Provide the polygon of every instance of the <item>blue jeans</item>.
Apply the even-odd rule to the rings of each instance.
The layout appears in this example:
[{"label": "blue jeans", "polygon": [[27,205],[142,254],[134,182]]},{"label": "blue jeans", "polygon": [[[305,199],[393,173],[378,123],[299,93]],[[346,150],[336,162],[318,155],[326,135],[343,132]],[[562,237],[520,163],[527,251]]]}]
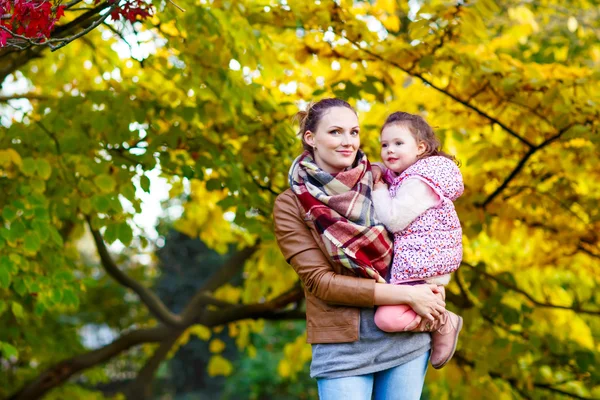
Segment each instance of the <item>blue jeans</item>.
[{"label": "blue jeans", "polygon": [[405,364],[375,373],[363,375],[338,378],[317,378],[318,390],[320,400],[337,400],[341,399],[348,400],[419,400],[422,391],[429,358],[429,351],[421,356]]}]

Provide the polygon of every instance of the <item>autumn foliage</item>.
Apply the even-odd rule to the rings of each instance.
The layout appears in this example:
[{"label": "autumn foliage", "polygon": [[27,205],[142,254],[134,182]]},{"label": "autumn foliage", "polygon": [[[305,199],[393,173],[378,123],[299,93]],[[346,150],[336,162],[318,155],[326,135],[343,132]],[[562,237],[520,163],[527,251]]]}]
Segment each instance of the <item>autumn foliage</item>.
[{"label": "autumn foliage", "polygon": [[[426,389],[431,398],[591,399],[600,397],[600,303],[599,288],[600,229],[600,82],[600,17],[594,0],[577,2],[497,0],[405,2],[387,1],[187,1],[152,8],[147,2],[48,3],[45,19],[29,31],[13,12],[16,2],[3,2],[2,26],[31,40],[3,36],[9,45],[0,50],[0,119],[0,327],[0,398],[103,398],[99,389],[126,368],[131,379],[120,391],[131,398],[151,397],[153,380],[175,351],[195,337],[207,341],[212,352],[207,366],[212,375],[236,374],[215,336],[226,325],[236,347],[250,358],[262,355],[257,337],[270,329],[269,320],[303,319],[303,293],[295,274],[283,259],[273,237],[271,212],[275,197],[287,188],[287,170],[301,148],[290,117],[308,101],[328,96],[347,98],[359,111],[362,147],[373,161],[379,158],[379,126],[392,111],[402,110],[423,115],[436,131],[446,151],[458,156],[466,192],[456,203],[464,234],[464,262],[448,288],[448,307],[464,316],[465,324],[454,361],[443,369],[428,373]],[[151,232],[145,226],[150,194],[163,197],[162,206],[171,227],[203,242],[225,256],[224,266],[206,278],[181,309],[171,310],[152,288],[162,271],[153,254],[165,243],[165,231]],[[278,380],[292,382],[305,373],[311,350],[300,333],[285,346],[277,367]],[[89,327],[110,329],[111,340],[93,347],[83,339]],[[18,5],[36,14],[28,1]],[[193,272],[200,266],[192,263],[183,266]]]}]

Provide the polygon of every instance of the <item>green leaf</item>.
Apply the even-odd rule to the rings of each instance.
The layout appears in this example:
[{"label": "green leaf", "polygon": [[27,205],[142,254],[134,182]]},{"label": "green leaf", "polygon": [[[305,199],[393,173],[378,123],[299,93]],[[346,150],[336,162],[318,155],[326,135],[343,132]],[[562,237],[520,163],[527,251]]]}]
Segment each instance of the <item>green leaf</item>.
[{"label": "green leaf", "polygon": [[118,197],[116,196],[110,198],[110,207],[115,213],[119,214],[123,212],[123,208],[121,203]]},{"label": "green leaf", "polygon": [[13,346],[5,342],[0,342],[0,348],[5,358],[18,357],[18,350]]},{"label": "green leaf", "polygon": [[39,237],[41,241],[47,241],[50,235],[50,233],[49,224],[45,221],[34,220],[32,223],[32,227]]},{"label": "green leaf", "polygon": [[55,304],[59,304],[62,301],[63,295],[62,291],[58,288],[53,288],[51,292],[50,300]]},{"label": "green leaf", "polygon": [[130,183],[126,184],[121,186],[121,194],[127,199],[132,202],[136,201],[135,189],[134,185]]},{"label": "green leaf", "polygon": [[72,290],[68,289],[66,289],[63,294],[63,303],[66,305],[73,305],[77,307],[79,304],[79,300],[77,296]]},{"label": "green leaf", "polygon": [[149,193],[150,191],[150,182],[149,178],[145,175],[142,175],[140,179],[140,185],[141,187],[144,191]]},{"label": "green leaf", "polygon": [[43,303],[38,301],[35,306],[34,311],[34,312],[36,316],[42,316],[44,313],[46,309],[46,307]]},{"label": "green leaf", "polygon": [[100,174],[94,178],[94,182],[96,185],[102,192],[107,193],[113,192],[116,186],[116,182],[114,178],[111,176],[107,174]]},{"label": "green leaf", "polygon": [[43,207],[35,207],[34,210],[34,215],[36,219],[41,220],[49,221],[50,219],[49,214],[47,209]]},{"label": "green leaf", "polygon": [[41,243],[40,238],[36,232],[31,232],[27,233],[24,239],[24,249],[31,252],[37,253],[41,247]]},{"label": "green leaf", "polygon": [[68,282],[73,281],[74,278],[72,272],[69,270],[58,270],[52,275],[54,279]]},{"label": "green leaf", "polygon": [[110,208],[110,203],[109,198],[103,195],[94,195],[92,198],[92,204],[95,210],[100,213],[106,213]]},{"label": "green leaf", "polygon": [[64,242],[60,234],[54,227],[50,227],[49,232],[50,230],[50,237],[54,243],[60,247],[64,246]]},{"label": "green leaf", "polygon": [[17,213],[15,209],[12,207],[8,206],[4,208],[2,212],[2,217],[8,221],[10,222],[17,218]]},{"label": "green leaf", "polygon": [[21,239],[25,236],[26,230],[25,225],[20,221],[16,221],[11,224],[10,229],[11,233],[15,239]]},{"label": "green leaf", "polygon": [[131,228],[127,222],[123,222],[118,225],[117,229],[118,233],[117,232],[118,239],[124,244],[122,245],[128,246],[131,244],[133,237],[133,233]]},{"label": "green leaf", "polygon": [[85,195],[89,195],[93,193],[94,192],[94,188],[92,184],[87,180],[82,179],[78,182],[77,186],[81,193]]},{"label": "green leaf", "polygon": [[38,159],[37,162],[37,170],[38,174],[42,179],[47,180],[51,177],[52,169],[49,163],[44,159]]},{"label": "green leaf", "polygon": [[8,288],[10,285],[11,281],[11,277],[9,272],[7,268],[0,267],[0,287],[4,288]]},{"label": "green leaf", "polygon": [[4,269],[11,273],[13,273],[17,272],[17,267],[16,267],[12,257],[8,256],[1,256],[0,259],[0,269]]},{"label": "green leaf", "polygon": [[118,228],[117,224],[111,224],[107,226],[103,236],[104,240],[109,244],[111,244],[115,242],[118,238]]},{"label": "green leaf", "polygon": [[89,214],[92,210],[92,204],[90,199],[88,198],[81,198],[80,202],[79,203],[79,209],[85,214]]},{"label": "green leaf", "polygon": [[37,167],[36,163],[34,159],[30,157],[24,158],[21,166],[21,170],[25,176],[32,176],[35,174]]},{"label": "green leaf", "polygon": [[12,312],[15,317],[20,319],[24,317],[24,313],[22,305],[18,303],[13,301],[11,304],[11,308]]},{"label": "green leaf", "polygon": [[18,294],[21,296],[25,295],[27,293],[27,289],[25,284],[23,280],[21,279],[17,280],[13,283],[13,290]]},{"label": "green leaf", "polygon": [[33,191],[33,192],[37,193],[42,194],[44,193],[46,189],[46,185],[45,181],[38,179],[32,179],[34,180],[30,180],[30,184]]}]

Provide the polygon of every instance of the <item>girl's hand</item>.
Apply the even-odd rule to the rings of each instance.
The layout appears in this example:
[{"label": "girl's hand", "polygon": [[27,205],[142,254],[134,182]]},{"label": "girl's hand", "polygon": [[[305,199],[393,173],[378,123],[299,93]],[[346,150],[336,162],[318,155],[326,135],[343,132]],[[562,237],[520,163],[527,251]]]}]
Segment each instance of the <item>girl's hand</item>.
[{"label": "girl's hand", "polygon": [[415,312],[422,317],[432,322],[442,314],[445,310],[445,302],[439,294],[440,290],[436,284],[423,284],[421,285],[416,285],[411,287],[411,294],[409,303],[408,303]]}]

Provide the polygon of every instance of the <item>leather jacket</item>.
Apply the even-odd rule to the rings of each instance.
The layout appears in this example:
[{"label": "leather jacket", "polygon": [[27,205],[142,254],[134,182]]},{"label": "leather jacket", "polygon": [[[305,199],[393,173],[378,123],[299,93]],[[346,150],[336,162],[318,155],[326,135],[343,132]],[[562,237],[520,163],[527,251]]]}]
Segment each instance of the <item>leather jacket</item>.
[{"label": "leather jacket", "polygon": [[376,282],[372,279],[358,277],[351,271],[339,264],[331,262],[326,249],[312,221],[306,218],[304,210],[296,195],[289,189],[277,196],[273,213],[276,239],[285,258],[298,274],[304,286],[306,301],[307,343],[332,343],[351,342],[359,340],[360,307],[374,307],[374,295]]}]

